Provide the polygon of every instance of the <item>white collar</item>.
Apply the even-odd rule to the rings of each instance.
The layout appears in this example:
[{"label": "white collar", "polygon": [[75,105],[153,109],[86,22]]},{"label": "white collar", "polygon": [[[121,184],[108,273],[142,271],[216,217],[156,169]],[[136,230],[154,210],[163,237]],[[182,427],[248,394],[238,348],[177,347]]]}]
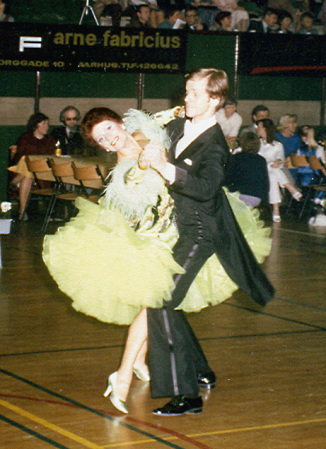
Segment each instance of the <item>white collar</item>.
[{"label": "white collar", "polygon": [[191,120],[186,120],[184,128],[184,134],[177,144],[176,148],[176,152],[175,156],[178,157],[183,151],[186,148],[200,135],[202,134],[208,129],[217,124],[215,114],[208,119],[202,120],[196,123]]}]

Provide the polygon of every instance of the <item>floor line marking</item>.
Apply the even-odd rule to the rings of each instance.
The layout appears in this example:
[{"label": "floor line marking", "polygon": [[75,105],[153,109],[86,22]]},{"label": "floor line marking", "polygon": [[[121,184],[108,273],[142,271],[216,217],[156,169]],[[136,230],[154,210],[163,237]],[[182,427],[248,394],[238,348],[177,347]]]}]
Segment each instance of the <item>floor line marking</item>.
[{"label": "floor line marking", "polygon": [[[237,433],[250,431],[254,431],[284,427],[310,424],[326,422],[326,418],[322,418],[318,419],[315,419],[303,421],[299,421],[282,423],[268,425],[247,427],[241,428],[221,430],[217,431],[208,432],[186,435],[191,438],[206,437],[208,436],[219,435]],[[103,445],[103,449],[106,449],[114,447],[122,447],[128,445],[128,441],[123,443]],[[140,440],[142,441],[133,442],[133,445],[151,443],[151,440]],[[168,437],[165,437],[165,439],[170,441],[175,439],[178,437],[172,436]]]},{"label": "floor line marking", "polygon": [[[109,420],[114,423],[142,435],[147,437],[166,446],[171,447],[175,449],[183,449],[181,446],[170,443],[161,438],[142,430],[123,421],[124,417],[114,417],[108,414],[95,409],[88,406],[77,401],[50,390],[24,378],[1,368],[0,369],[0,373],[2,373],[13,378],[31,386],[50,395],[58,398],[68,403],[75,405],[81,409],[87,411],[103,418]],[[180,440],[184,439],[183,438],[183,434],[180,434]],[[196,440],[191,444],[196,445]],[[207,445],[206,449],[210,449]]]},{"label": "floor line marking", "polygon": [[[293,335],[298,334],[315,333],[324,332],[324,329],[310,329],[308,330],[284,331],[263,333],[251,334],[244,334],[220,336],[209,337],[205,337],[199,338],[199,341],[216,340],[216,341],[223,340],[234,339],[251,338],[271,336],[271,337],[281,335]],[[34,355],[71,352],[80,351],[104,350],[111,349],[113,346],[100,346],[98,347],[72,348],[57,350],[35,351],[14,353],[0,354],[0,358],[3,357],[12,357]],[[123,348],[123,345],[117,346],[115,344],[114,348]]]},{"label": "floor line marking", "polygon": [[[196,446],[200,449],[212,449],[205,444],[197,441],[195,442],[190,440],[189,436],[184,435],[165,427],[151,423],[139,420],[130,416],[124,417],[124,419],[139,425],[140,424],[146,427],[150,427],[163,432],[172,434],[174,439],[183,439],[190,442],[191,444]],[[20,399],[31,401],[53,404],[68,407],[81,408],[77,405],[68,403],[69,402],[61,402],[50,400],[31,397],[22,396],[5,394],[0,393],[1,397]],[[122,445],[131,445],[131,440],[118,444]],[[148,439],[146,440],[140,440],[147,442],[152,441]],[[132,443],[138,444],[138,440]],[[108,446],[104,445],[103,449]],[[115,416],[121,416],[116,414]]]},{"label": "floor line marking", "polygon": [[319,306],[314,305],[305,303],[299,301],[293,300],[287,298],[283,298],[281,297],[275,296],[275,299],[279,299],[277,300],[288,302],[305,307],[306,307],[318,310],[326,311],[326,308]]},{"label": "floor line marking", "polygon": [[291,233],[300,234],[305,236],[314,237],[322,238],[326,238],[326,235],[320,234],[315,234],[307,232],[291,230],[292,229],[279,228],[278,231],[281,231]]},{"label": "floor line marking", "polygon": [[6,417],[0,414],[0,419],[5,422],[17,428],[22,431],[50,444],[55,447],[59,449],[69,449],[68,447],[56,442],[50,438],[46,437],[41,434],[37,432]]},{"label": "floor line marking", "polygon": [[89,441],[84,438],[79,436],[56,425],[27,411],[8,402],[0,399],[0,405],[15,412],[16,413],[42,425],[47,428],[52,430],[59,434],[60,434],[91,449],[103,449],[103,447]]},{"label": "floor line marking", "polygon": [[255,313],[285,321],[310,327],[316,329],[324,331],[326,330],[326,328],[321,326],[316,325],[285,317],[280,316],[270,313],[265,312],[258,310],[252,309],[249,307],[242,306],[237,304],[227,303],[222,303],[226,306],[238,308],[244,310]]}]

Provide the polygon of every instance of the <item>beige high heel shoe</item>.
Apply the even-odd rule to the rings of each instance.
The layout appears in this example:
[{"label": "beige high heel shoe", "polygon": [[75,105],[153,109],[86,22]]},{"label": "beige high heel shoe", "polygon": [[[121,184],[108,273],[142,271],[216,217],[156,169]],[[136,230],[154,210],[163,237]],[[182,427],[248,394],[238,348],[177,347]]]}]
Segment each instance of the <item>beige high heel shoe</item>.
[{"label": "beige high heel shoe", "polygon": [[141,381],[148,382],[150,381],[150,374],[148,370],[145,371],[144,369],[134,366],[133,369],[134,374],[138,377],[137,378],[141,380]]},{"label": "beige high heel shoe", "polygon": [[113,372],[108,378],[108,386],[105,392],[104,393],[104,397],[109,397],[110,400],[114,407],[116,408],[123,413],[128,414],[128,410],[126,406],[125,402],[118,398],[117,393],[116,395],[117,385],[117,372]]}]

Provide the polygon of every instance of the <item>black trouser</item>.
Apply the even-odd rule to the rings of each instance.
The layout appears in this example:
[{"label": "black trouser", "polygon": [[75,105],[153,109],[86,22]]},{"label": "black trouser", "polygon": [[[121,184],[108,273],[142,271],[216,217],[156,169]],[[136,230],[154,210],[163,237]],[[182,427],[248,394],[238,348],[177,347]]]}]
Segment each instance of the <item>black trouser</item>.
[{"label": "black trouser", "polygon": [[185,274],[175,276],[175,288],[172,294],[172,300],[166,303],[162,309],[147,309],[148,320],[149,353],[150,359],[152,397],[174,396],[181,394],[191,397],[197,397],[199,393],[197,377],[198,372],[208,372],[210,369],[206,358],[199,343],[182,311],[173,309],[181,303],[194,279],[206,261],[214,252],[214,248],[212,242],[203,238],[199,232],[192,236],[182,234],[173,250],[175,260],[187,270]]}]

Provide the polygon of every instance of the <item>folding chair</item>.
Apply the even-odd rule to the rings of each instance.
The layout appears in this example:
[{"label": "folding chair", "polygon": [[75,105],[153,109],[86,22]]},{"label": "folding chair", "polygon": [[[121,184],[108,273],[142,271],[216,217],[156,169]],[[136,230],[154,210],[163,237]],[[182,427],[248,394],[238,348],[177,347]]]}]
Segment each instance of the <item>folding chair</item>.
[{"label": "folding chair", "polygon": [[[304,214],[309,215],[314,207],[313,199],[315,198],[316,194],[316,188],[321,184],[322,180],[322,179],[317,183],[306,185],[298,184],[298,187],[302,190],[303,196],[303,201],[299,204],[303,204],[299,213],[299,219],[303,219],[302,218]],[[294,168],[302,167],[305,166],[310,165],[309,161],[305,155],[301,155],[291,154],[290,156],[291,162]],[[313,155],[311,157],[316,159]],[[289,207],[292,205],[290,203]],[[321,164],[320,165],[322,168]]]},{"label": "folding chair", "polygon": [[41,159],[33,160],[28,156],[26,154],[25,158],[26,164],[29,171],[32,172],[34,179],[24,211],[21,218],[21,225],[24,221],[24,217],[26,213],[27,208],[32,197],[36,196],[40,198],[48,198],[51,200],[55,192],[54,187],[48,188],[41,188],[40,181],[38,177],[41,173],[50,172],[52,171],[49,165],[46,157]]},{"label": "folding chair", "polygon": [[[75,179],[79,182],[79,184],[82,194],[89,200],[93,202],[97,203],[101,195],[100,194],[104,187],[105,181],[103,176],[98,165],[87,166],[83,167],[77,167],[74,162],[71,163]],[[86,190],[90,188],[84,185],[88,181],[97,181],[100,187],[91,188],[93,192],[94,190],[100,193],[95,194],[91,194]]]},{"label": "folding chair", "polygon": [[49,166],[51,167],[52,173],[56,181],[54,188],[54,194],[48,208],[42,227],[41,232],[45,234],[47,228],[52,216],[57,200],[60,200],[68,202],[73,203],[79,194],[76,192],[67,192],[67,179],[74,178],[73,170],[70,162],[63,164],[55,164],[54,160],[49,158],[48,161]]}]

